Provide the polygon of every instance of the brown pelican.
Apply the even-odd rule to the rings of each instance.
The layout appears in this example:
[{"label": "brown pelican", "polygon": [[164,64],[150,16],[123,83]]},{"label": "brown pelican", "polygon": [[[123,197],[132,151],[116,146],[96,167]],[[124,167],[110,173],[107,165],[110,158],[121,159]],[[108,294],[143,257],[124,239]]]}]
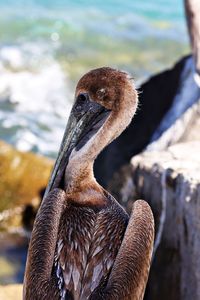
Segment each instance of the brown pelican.
[{"label": "brown pelican", "polygon": [[46,192],[35,221],[29,248],[25,274],[23,298],[27,300],[57,299],[92,300],[114,300],[142,299],[147,281],[153,245],[154,231],[154,223],[152,213],[148,204],[141,200],[135,202],[130,218],[113,197],[96,182],[93,173],[93,163],[99,152],[128,126],[135,112],[137,105],[137,94],[132,80],[127,73],[106,67],[87,72],[78,83],[75,94],[75,102],[72,109],[62,143]]}]

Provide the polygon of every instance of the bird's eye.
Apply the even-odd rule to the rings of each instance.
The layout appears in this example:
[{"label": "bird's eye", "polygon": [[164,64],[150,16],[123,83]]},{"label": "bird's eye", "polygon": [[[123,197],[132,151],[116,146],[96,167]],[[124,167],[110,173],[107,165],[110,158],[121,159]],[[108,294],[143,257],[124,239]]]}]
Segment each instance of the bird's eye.
[{"label": "bird's eye", "polygon": [[77,98],[78,101],[82,102],[86,101],[88,97],[86,93],[80,93]]},{"label": "bird's eye", "polygon": [[75,112],[79,114],[83,109],[83,107],[86,103],[87,105],[87,99],[88,101],[89,97],[87,93],[81,93],[77,96],[76,100],[76,104],[74,108]]},{"label": "bird's eye", "polygon": [[98,90],[97,93],[97,94],[99,98],[103,98],[106,94],[106,90],[103,88],[102,88]]}]

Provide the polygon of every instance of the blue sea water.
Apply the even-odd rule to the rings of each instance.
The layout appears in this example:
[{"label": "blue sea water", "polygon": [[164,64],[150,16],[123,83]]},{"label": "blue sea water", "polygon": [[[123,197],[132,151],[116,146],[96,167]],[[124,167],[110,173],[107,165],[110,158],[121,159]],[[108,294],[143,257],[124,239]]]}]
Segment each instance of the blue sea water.
[{"label": "blue sea water", "polygon": [[62,0],[0,0],[0,139],[4,139],[24,151],[30,150],[54,157],[60,142],[73,99],[73,91],[75,84],[82,74],[90,69],[106,65],[126,70],[131,73],[138,82],[152,74],[172,65],[176,60],[189,51],[187,34],[184,15],[183,0],[151,0],[147,1],[135,0],[127,0],[123,1],[115,0],[100,1]]}]

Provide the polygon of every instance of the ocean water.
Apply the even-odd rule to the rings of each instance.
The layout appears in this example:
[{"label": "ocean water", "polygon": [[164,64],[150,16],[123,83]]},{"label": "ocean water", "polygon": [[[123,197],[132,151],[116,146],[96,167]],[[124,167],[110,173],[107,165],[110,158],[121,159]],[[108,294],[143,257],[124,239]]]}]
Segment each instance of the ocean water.
[{"label": "ocean water", "polygon": [[123,69],[131,73],[138,84],[153,73],[158,72],[170,66],[183,55],[189,53],[188,39],[184,16],[183,1],[179,0],[151,0],[147,1],[133,0],[117,1],[111,0],[104,1],[58,0],[0,0],[0,137],[23,151],[33,151],[53,157],[57,153],[73,100],[73,91],[76,83],[80,76],[90,69],[102,66],[110,66]]}]

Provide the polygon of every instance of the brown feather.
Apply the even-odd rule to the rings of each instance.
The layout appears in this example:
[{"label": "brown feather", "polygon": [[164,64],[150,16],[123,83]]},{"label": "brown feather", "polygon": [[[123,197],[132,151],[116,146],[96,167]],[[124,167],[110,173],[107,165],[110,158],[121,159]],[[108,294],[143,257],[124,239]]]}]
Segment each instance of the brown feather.
[{"label": "brown feather", "polygon": [[95,206],[80,206],[69,200],[61,219],[60,229],[56,253],[56,269],[58,277],[58,281],[62,283],[60,287],[61,295],[64,295],[66,291],[70,291],[74,298],[74,300],[88,299],[91,294],[103,279],[109,274],[122,241],[128,218],[124,210],[118,206],[114,199],[107,197],[107,205],[97,209]]}]

